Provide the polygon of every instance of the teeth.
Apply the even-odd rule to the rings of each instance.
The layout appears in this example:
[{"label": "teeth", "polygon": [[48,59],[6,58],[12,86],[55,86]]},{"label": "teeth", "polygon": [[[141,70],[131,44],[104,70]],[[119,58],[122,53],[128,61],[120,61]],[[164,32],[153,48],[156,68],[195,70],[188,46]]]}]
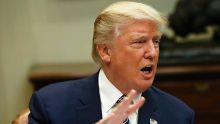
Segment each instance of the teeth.
[{"label": "teeth", "polygon": [[143,68],[140,70],[146,73],[150,73],[152,70],[152,66],[147,66]]}]

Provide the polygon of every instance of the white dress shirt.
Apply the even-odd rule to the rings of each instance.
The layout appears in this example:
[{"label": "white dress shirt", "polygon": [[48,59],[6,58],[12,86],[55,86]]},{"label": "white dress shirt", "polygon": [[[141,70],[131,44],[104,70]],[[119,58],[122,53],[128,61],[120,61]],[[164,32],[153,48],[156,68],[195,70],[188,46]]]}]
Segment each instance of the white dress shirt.
[{"label": "white dress shirt", "polygon": [[[112,107],[116,102],[123,94],[108,80],[103,70],[101,69],[99,72],[98,80],[100,96],[101,101],[102,117],[104,117],[110,112]],[[138,114],[138,110],[136,111],[129,116],[129,120],[130,124],[137,124]],[[133,101],[134,102],[140,99],[141,98],[141,94],[137,96]]]}]

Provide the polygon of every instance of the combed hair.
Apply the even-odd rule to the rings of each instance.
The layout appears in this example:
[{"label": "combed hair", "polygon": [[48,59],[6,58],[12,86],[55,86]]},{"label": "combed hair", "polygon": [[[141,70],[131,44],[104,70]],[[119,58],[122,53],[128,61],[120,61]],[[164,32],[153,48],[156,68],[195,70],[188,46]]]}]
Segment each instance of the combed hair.
[{"label": "combed hair", "polygon": [[96,48],[97,43],[98,44],[111,44],[114,40],[120,33],[118,29],[119,26],[126,23],[127,22],[133,20],[147,20],[155,22],[157,25],[159,30],[166,25],[166,18],[163,16],[156,10],[150,6],[142,3],[126,1],[121,1],[123,2],[117,2],[112,4],[102,11],[98,16],[95,21],[94,26],[93,42],[92,47],[92,57],[95,62],[100,65],[102,64],[102,61]]}]

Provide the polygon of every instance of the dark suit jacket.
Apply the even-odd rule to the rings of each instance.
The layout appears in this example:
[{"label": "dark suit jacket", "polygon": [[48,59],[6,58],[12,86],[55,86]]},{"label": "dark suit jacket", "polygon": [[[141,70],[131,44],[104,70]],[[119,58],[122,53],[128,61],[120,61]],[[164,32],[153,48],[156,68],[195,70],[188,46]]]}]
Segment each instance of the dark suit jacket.
[{"label": "dark suit jacket", "polygon": [[[29,107],[31,112],[29,116],[29,124],[93,124],[102,118],[101,105],[99,93],[98,82],[98,74],[79,80],[69,81],[61,83],[50,85],[34,93],[31,98]],[[150,124],[150,118],[156,120],[158,124],[194,124],[194,112],[182,102],[176,98],[154,87],[152,87],[142,94],[146,99],[145,103],[139,110],[138,120],[138,124]]]}]

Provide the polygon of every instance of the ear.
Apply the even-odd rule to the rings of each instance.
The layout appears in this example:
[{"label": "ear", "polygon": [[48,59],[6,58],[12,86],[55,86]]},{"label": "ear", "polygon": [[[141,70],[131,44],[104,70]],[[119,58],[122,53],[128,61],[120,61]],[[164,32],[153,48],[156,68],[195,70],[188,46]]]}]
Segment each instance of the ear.
[{"label": "ear", "polygon": [[96,48],[98,52],[100,57],[104,63],[109,63],[111,61],[110,56],[109,49],[110,51],[109,46],[110,45],[104,44],[98,44],[97,43]]}]

